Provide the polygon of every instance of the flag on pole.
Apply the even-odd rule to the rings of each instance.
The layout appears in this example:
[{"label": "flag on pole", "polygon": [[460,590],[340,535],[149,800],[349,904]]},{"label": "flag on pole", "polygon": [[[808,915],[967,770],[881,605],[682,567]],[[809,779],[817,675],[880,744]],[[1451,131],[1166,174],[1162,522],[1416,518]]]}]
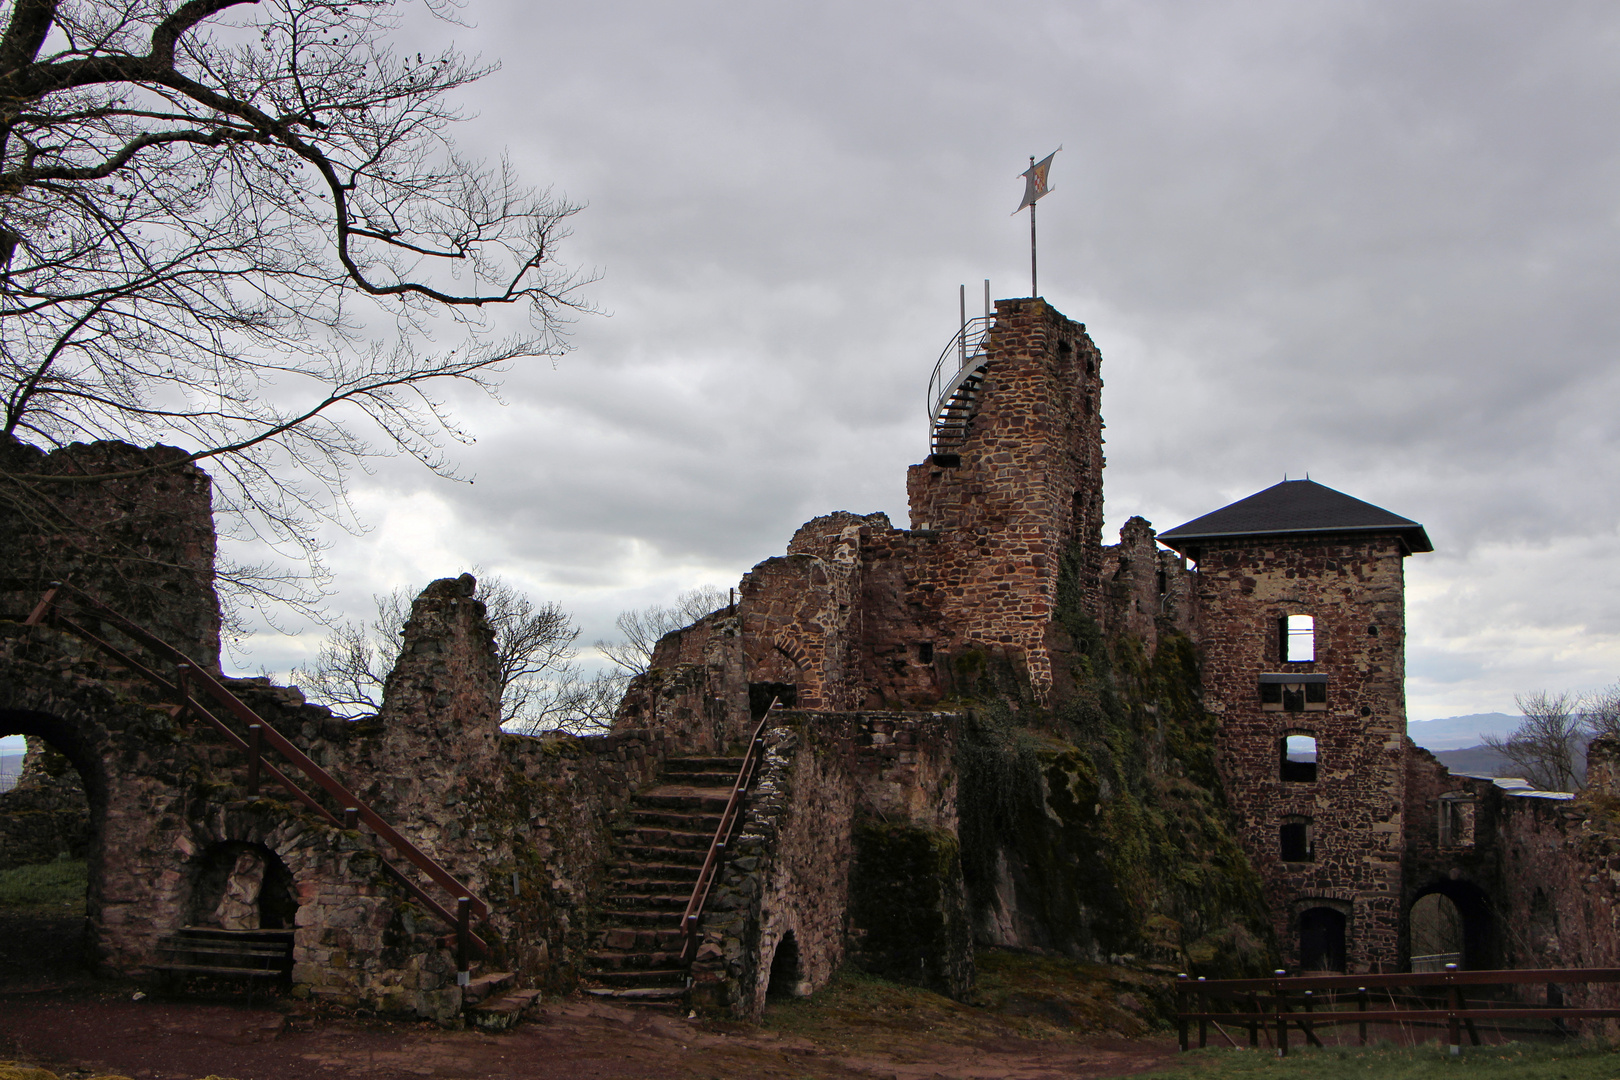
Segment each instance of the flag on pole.
[{"label": "flag on pole", "polygon": [[1014,213],[1018,213],[1027,206],[1032,207],[1035,202],[1051,190],[1048,181],[1048,173],[1056,153],[1062,150],[1061,144],[1057,150],[1019,175],[1026,180],[1026,186],[1022,201]]}]

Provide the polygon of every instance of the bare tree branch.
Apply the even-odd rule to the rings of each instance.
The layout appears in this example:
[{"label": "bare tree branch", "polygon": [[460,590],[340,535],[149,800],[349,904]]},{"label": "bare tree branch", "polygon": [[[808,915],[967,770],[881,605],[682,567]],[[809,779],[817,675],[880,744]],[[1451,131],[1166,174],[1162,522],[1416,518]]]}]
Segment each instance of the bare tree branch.
[{"label": "bare tree branch", "polygon": [[613,642],[597,641],[594,647],[617,666],[626,678],[641,674],[651,667],[654,651],[660,639],[672,631],[684,628],[727,604],[729,596],[714,586],[703,586],[680,594],[672,606],[653,605],[620,613],[615,622],[623,638]]},{"label": "bare tree branch", "polygon": [[1516,703],[1526,718],[1509,736],[1484,735],[1484,743],[1504,756],[1523,772],[1526,780],[1539,790],[1572,792],[1578,789],[1583,770],[1576,759],[1583,748],[1582,698],[1567,692],[1536,691],[1516,696]]},{"label": "bare tree branch", "polygon": [[[373,456],[403,452],[443,472],[447,440],[461,440],[433,387],[462,382],[491,392],[506,365],[566,351],[565,331],[587,279],[556,263],[555,250],[578,206],[520,185],[504,160],[489,166],[460,154],[450,136],[460,116],[448,98],[490,70],[450,50],[406,57],[388,48],[400,8],[383,0],[12,0],[0,3],[0,435],[46,448],[101,438],[179,446],[188,462],[209,461],[224,535],[259,538],[303,559],[320,519],[351,525],[344,488],[351,469]],[[12,496],[82,478],[6,476]],[[498,307],[526,311],[529,329],[514,336],[491,319]]]}]

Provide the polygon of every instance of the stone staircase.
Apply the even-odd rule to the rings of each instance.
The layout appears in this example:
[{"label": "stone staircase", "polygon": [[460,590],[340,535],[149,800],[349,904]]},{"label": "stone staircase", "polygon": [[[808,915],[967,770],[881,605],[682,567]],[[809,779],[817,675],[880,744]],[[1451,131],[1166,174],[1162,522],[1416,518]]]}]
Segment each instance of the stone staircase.
[{"label": "stone staircase", "polygon": [[631,801],[627,823],[616,827],[610,884],[601,906],[601,916],[587,955],[586,994],[618,1002],[673,1010],[681,1007],[687,991],[687,966],[680,960],[680,922],[743,762],[741,757],[689,757],[668,759],[658,785],[637,794]]}]

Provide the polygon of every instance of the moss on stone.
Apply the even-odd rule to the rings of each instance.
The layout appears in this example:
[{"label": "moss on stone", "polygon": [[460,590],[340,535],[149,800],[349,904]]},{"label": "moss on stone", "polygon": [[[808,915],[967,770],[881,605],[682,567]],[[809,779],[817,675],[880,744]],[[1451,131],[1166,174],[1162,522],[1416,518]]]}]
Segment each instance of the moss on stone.
[{"label": "moss on stone", "polygon": [[852,962],[869,973],[913,985],[920,985],[961,999],[973,984],[970,936],[964,897],[961,890],[960,849],[958,838],[946,830],[865,818],[855,824],[850,886],[851,921],[859,928],[858,942],[852,950]]},{"label": "moss on stone", "polygon": [[1084,610],[1077,553],[1068,558],[1059,582],[1054,626],[1068,664],[1051,705],[1040,709],[1003,698],[979,702],[964,725],[958,752],[963,869],[973,909],[985,917],[1011,899],[1036,945],[1094,959],[1125,953],[1207,975],[1261,974],[1270,969],[1274,950],[1259,879],[1242,848],[1215,767],[1216,720],[1202,707],[1197,652],[1186,636],[1166,632],[1151,657],[1135,638],[1109,640]]}]

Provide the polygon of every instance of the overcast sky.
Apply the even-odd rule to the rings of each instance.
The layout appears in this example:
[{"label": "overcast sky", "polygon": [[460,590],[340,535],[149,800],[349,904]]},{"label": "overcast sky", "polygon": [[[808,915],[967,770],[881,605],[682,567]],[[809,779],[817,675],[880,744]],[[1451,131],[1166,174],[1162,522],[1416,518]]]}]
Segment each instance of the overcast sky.
[{"label": "overcast sky", "polygon": [[[1014,216],[1028,159],[1063,145],[1041,213],[1041,294],[1088,327],[1104,356],[1109,536],[1134,513],[1164,530],[1288,477],[1309,477],[1424,523],[1438,550],[1408,559],[1409,712],[1412,719],[1511,709],[1517,690],[1598,687],[1620,678],[1617,290],[1620,282],[1620,8],[1610,3],[1055,3],[470,3],[467,28],[411,22],[400,39],[411,50],[447,37],[502,67],[472,94],[462,143],[481,155],[508,154],[525,179],[586,203],[564,257],[602,276],[589,295],[608,314],[579,320],[570,356],[509,373],[502,405],[466,400],[458,415],[478,437],[456,456],[473,485],[446,482],[400,462],[354,484],[370,533],[330,536],[336,609],[363,616],[373,594],[481,565],[577,613],[587,641],[610,633],[614,614],[703,583],[727,588],[816,513],[881,510],[905,526],[904,469],[926,453],[925,387],[933,361],[955,330],[957,293],[1028,296],[1028,217]],[[298,638],[258,637],[238,667],[284,670],[316,646],[314,630]]]}]

